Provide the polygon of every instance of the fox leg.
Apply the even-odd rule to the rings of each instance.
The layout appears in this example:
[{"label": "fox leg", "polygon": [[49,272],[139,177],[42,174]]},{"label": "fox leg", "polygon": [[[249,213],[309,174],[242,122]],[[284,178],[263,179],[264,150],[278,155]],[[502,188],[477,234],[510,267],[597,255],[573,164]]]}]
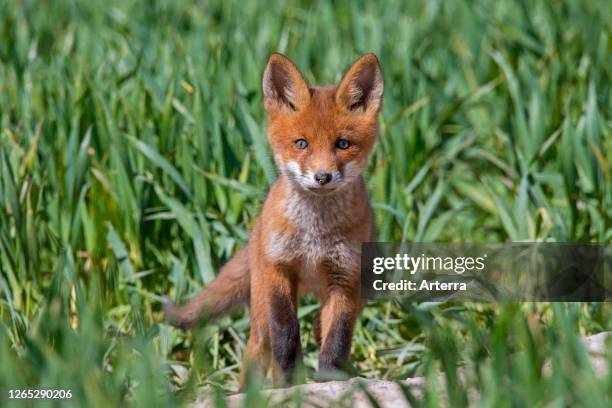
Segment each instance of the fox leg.
[{"label": "fox leg", "polygon": [[265,295],[268,308],[269,324],[272,354],[272,372],[273,382],[275,386],[292,383],[293,373],[301,353],[299,326],[297,315],[298,283],[288,268],[280,266],[269,266],[266,272],[266,290]]},{"label": "fox leg", "polygon": [[258,266],[253,265],[253,270],[250,281],[250,287],[251,291],[249,313],[250,331],[247,345],[247,349],[243,357],[243,362],[240,375],[240,390],[244,390],[246,384],[247,374],[255,376],[259,378],[265,378],[271,366],[271,348],[268,305],[265,298],[262,294],[266,292],[266,284],[262,276],[261,271]]},{"label": "fox leg", "polygon": [[261,337],[258,333],[253,333],[253,325],[251,325],[251,333],[247,345],[247,349],[244,355],[240,375],[240,379],[239,390],[243,392],[245,391],[247,379],[247,374],[255,377],[264,379],[271,364],[271,352],[268,338]]},{"label": "fox leg", "polygon": [[321,350],[319,360],[319,371],[342,371],[347,369],[347,363],[350,352],[353,332],[356,321],[363,307],[358,288],[333,287],[326,297],[322,306],[320,318]]},{"label": "fox leg", "polygon": [[297,281],[291,278],[288,270],[274,266],[270,266],[265,269],[263,276],[253,275],[251,286],[253,293],[250,306],[250,334],[241,374],[241,389],[244,389],[247,371],[264,377],[271,368],[274,385],[282,385],[291,382],[294,369],[301,351],[299,332],[299,323],[297,319]]},{"label": "fox leg", "polygon": [[321,347],[322,343],[321,332],[321,313],[319,310],[316,315],[313,321],[313,330],[316,342],[319,347]]}]

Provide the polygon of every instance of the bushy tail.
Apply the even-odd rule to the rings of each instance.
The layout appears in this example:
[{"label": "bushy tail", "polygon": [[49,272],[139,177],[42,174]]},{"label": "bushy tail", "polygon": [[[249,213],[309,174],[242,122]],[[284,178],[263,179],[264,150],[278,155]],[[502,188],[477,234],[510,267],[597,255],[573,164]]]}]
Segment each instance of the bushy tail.
[{"label": "bushy tail", "polygon": [[169,301],[164,304],[164,311],[165,319],[171,324],[182,329],[187,329],[193,327],[201,320],[214,320],[221,317],[249,301],[250,291],[250,275],[248,265],[248,247],[244,247],[237,252],[222,268],[218,276],[205,289],[184,305],[178,306]]}]

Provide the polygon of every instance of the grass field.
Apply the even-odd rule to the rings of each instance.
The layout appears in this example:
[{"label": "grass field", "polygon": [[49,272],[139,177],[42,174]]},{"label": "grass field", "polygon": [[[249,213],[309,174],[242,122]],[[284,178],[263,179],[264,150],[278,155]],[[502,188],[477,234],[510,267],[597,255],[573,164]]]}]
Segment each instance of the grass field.
[{"label": "grass field", "polygon": [[[246,239],[276,172],[267,147],[260,85],[262,71],[271,51],[290,55],[311,83],[334,83],[357,56],[373,50],[380,58],[386,84],[379,139],[368,167],[367,177],[381,241],[498,242],[543,240],[577,242],[612,242],[612,143],[611,90],[612,10],[608,1],[388,1],[384,5],[365,1],[147,1],[6,0],[0,4],[0,388],[72,388],[74,406],[166,405],[190,400],[198,387],[221,392],[234,390],[248,332],[247,312],[192,333],[183,333],[163,324],[160,301],[166,297],[183,302],[213,278],[217,270]],[[352,354],[358,372],[365,377],[395,379],[422,374],[432,379],[424,403],[434,407],[443,394],[458,406],[467,402],[466,385],[457,380],[456,366],[468,367],[468,385],[479,390],[484,406],[605,406],[612,392],[612,375],[596,379],[576,336],[612,329],[610,303],[554,304],[409,304],[378,302],[366,308],[356,330]],[[317,352],[310,324],[318,306],[307,298],[300,309],[306,369],[316,368]],[[447,374],[448,391],[436,390],[433,379],[440,368]],[[552,374],[542,375],[544,361],[552,361]],[[252,404],[258,400],[253,385]]]}]

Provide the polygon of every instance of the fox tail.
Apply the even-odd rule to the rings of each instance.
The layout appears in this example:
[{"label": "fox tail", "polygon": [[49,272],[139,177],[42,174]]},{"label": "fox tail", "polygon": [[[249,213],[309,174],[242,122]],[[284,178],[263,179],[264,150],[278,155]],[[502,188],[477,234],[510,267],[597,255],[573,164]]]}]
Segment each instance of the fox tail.
[{"label": "fox tail", "polygon": [[217,319],[227,314],[242,305],[249,302],[250,292],[250,274],[248,266],[248,246],[239,250],[222,268],[219,274],[211,283],[192,299],[182,306],[178,306],[170,301],[166,301],[163,306],[165,319],[172,325],[185,330],[193,327],[201,321],[209,321]]}]

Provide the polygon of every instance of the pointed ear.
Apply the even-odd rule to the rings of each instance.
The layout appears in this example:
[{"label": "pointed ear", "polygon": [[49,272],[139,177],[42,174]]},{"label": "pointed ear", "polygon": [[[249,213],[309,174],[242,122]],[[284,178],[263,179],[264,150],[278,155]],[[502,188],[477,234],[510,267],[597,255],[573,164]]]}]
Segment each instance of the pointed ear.
[{"label": "pointed ear", "polygon": [[298,111],[310,100],[310,92],[307,84],[299,71],[293,62],[283,55],[278,53],[273,53],[270,57],[263,75],[263,84],[264,104],[265,110],[269,113],[282,109],[292,111]]},{"label": "pointed ear", "polygon": [[372,113],[377,113],[380,109],[382,103],[383,89],[383,78],[379,63],[375,54],[369,53],[361,57],[356,61],[352,65],[346,73],[338,86],[336,93],[336,103],[340,106],[350,111],[358,111]]}]

